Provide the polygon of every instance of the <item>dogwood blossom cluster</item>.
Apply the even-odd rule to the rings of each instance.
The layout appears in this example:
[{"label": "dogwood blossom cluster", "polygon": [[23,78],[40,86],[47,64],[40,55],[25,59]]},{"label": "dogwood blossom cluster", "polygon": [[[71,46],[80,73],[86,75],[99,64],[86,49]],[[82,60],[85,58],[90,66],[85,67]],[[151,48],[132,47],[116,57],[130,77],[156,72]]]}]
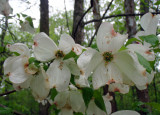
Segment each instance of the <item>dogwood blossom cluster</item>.
[{"label": "dogwood blossom cluster", "polygon": [[[7,45],[8,49],[15,54],[5,60],[4,65],[4,73],[9,79],[13,84],[13,86],[16,90],[20,90],[26,88],[30,89],[35,99],[40,102],[46,102],[46,100],[55,105],[57,109],[61,110],[58,115],[72,115],[76,112],[89,115],[104,115],[108,114],[115,115],[129,115],[127,114],[135,115],[139,115],[137,112],[128,110],[116,112],[111,114],[111,102],[112,98],[109,94],[103,95],[100,93],[99,89],[107,85],[109,92],[118,92],[124,94],[129,93],[129,87],[134,85],[140,90],[146,89],[148,85],[152,80],[154,76],[154,73],[148,61],[155,61],[155,54],[153,51],[153,45],[148,39],[141,39],[146,35],[155,34],[157,26],[158,20],[158,16],[153,16],[149,12],[142,17],[141,21],[141,25],[144,31],[139,32],[136,36],[138,41],[131,44],[125,44],[128,37],[128,35],[122,35],[119,33],[115,32],[112,24],[108,22],[103,22],[100,27],[97,34],[96,41],[97,46],[98,50],[91,48],[86,48],[80,45],[75,43],[72,37],[66,34],[62,34],[59,41],[59,45],[56,44],[49,36],[42,32],[34,36],[34,40],[33,49],[29,49],[25,44],[20,43],[16,43],[12,45]],[[98,106],[97,101],[100,101],[104,108]],[[88,100],[87,102],[86,97]]]}]

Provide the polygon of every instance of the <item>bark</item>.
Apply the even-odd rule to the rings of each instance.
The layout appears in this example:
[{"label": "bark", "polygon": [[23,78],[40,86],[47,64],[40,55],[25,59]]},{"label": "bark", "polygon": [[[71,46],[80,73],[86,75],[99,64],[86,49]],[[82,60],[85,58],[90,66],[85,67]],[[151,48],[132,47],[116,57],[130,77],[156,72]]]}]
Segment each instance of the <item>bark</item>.
[{"label": "bark", "polygon": [[48,36],[49,34],[49,11],[48,0],[40,0],[40,32],[45,32]]},{"label": "bark", "polygon": [[[99,5],[99,0],[93,0],[93,18],[98,20],[101,19]],[[101,22],[101,21],[97,22],[94,22],[95,29],[97,30]]]},{"label": "bark", "polygon": [[[136,33],[136,21],[134,16],[126,16],[126,27],[128,35],[128,38],[134,37],[134,36]],[[125,0],[124,4],[125,8],[125,14],[134,14],[135,5],[134,0]]]},{"label": "bark", "polygon": [[[40,32],[45,32],[48,36],[49,34],[49,11],[48,0],[40,0]],[[39,115],[48,115],[49,113],[48,109],[49,109],[50,106],[48,102],[46,105],[42,105],[40,102],[39,107]]]},{"label": "bark", "polygon": [[84,24],[83,19],[81,22],[78,26],[78,28],[76,32],[75,32],[77,25],[79,21],[80,19],[81,21],[81,17],[82,17],[84,12],[84,8],[83,3],[84,5],[84,0],[75,0],[74,7],[73,23],[73,25],[72,36],[76,43],[81,44],[83,42],[84,36],[84,27],[83,22]]}]

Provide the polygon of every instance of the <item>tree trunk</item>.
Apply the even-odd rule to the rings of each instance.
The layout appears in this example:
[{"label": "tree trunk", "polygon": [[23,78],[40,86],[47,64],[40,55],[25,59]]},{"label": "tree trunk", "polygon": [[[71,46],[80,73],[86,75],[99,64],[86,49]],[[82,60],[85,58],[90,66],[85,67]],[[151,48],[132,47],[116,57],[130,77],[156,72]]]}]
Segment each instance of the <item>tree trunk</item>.
[{"label": "tree trunk", "polygon": [[40,32],[45,32],[48,36],[49,34],[49,13],[48,0],[40,0]]},{"label": "tree trunk", "polygon": [[[132,36],[133,38],[136,33],[136,23],[135,16],[126,16],[126,27],[128,35],[129,40]],[[135,5],[134,0],[125,0],[124,4],[125,8],[125,14],[134,14],[135,12],[134,13]]]},{"label": "tree trunk", "polygon": [[[84,5],[84,0],[75,0],[74,7],[74,12],[73,21],[73,25],[72,36],[76,43],[81,44],[84,38],[84,30],[83,19],[82,22],[80,24],[80,25],[77,25],[82,16],[84,12],[84,8],[83,3]],[[76,27],[78,26],[78,28]],[[77,31],[76,29],[77,28]]]},{"label": "tree trunk", "polygon": [[[48,36],[49,34],[49,13],[48,0],[40,0],[40,32],[45,32]],[[48,102],[46,105],[42,105],[40,102],[39,107],[39,115],[47,115],[49,114],[48,110],[50,105]]]}]

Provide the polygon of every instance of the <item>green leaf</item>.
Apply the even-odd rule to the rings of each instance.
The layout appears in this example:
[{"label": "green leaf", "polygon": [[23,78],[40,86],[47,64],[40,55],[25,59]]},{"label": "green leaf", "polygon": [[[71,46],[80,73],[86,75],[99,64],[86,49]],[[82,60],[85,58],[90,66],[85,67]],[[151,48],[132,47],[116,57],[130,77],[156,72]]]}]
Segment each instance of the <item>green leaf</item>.
[{"label": "green leaf", "polygon": [[106,112],[106,109],[104,101],[101,94],[98,90],[95,90],[94,93],[94,97],[95,101],[94,99],[96,105],[102,110]]},{"label": "green leaf", "polygon": [[151,106],[153,110],[160,112],[160,103],[152,102],[148,103],[145,104]]},{"label": "green leaf", "polygon": [[27,15],[22,13],[21,14],[24,18],[28,16]]},{"label": "green leaf", "polygon": [[78,112],[79,113],[74,113],[74,115],[84,115],[82,113]]},{"label": "green leaf", "polygon": [[125,45],[126,46],[133,43],[134,42],[142,42],[136,38],[131,38],[130,40],[129,38]]},{"label": "green leaf", "polygon": [[20,56],[20,54],[16,52],[11,52],[16,56]]},{"label": "green leaf", "polygon": [[155,63],[155,59],[154,61],[149,61],[150,65],[151,66],[154,71],[155,69],[155,65],[154,67]]},{"label": "green leaf", "polygon": [[33,64],[32,63],[37,67],[39,67],[39,65],[41,62],[37,60],[33,57],[30,57],[29,60],[29,64]]},{"label": "green leaf", "polygon": [[53,101],[55,97],[58,93],[55,88],[52,88],[50,91],[51,98]]},{"label": "green leaf", "polygon": [[5,47],[0,46],[0,52],[3,52],[4,48]]},{"label": "green leaf", "polygon": [[136,52],[138,59],[139,63],[145,68],[148,73],[151,73],[152,69],[152,68],[149,62],[140,54]]},{"label": "green leaf", "polygon": [[160,3],[160,1],[158,1],[153,5],[159,5]]},{"label": "green leaf", "polygon": [[33,63],[36,59],[34,57],[30,57],[29,60],[29,64]]},{"label": "green leaf", "polygon": [[30,16],[25,19],[26,20],[29,22],[30,26],[34,28],[32,18]]},{"label": "green leaf", "polygon": [[139,36],[139,38],[143,41],[147,41],[145,42],[149,43],[154,47],[156,47],[159,43],[158,37],[157,36],[152,34],[152,35],[143,36]]},{"label": "green leaf", "polygon": [[124,46],[123,46],[118,50],[121,51],[128,49],[129,48],[127,48]]},{"label": "green leaf", "polygon": [[76,56],[75,52],[71,51],[71,52],[64,56],[64,60],[71,58],[71,57],[75,58],[77,55]]},{"label": "green leaf", "polygon": [[158,47],[157,49],[153,49],[154,52],[156,53],[160,52],[160,49]]},{"label": "green leaf", "polygon": [[93,96],[93,89],[86,87],[87,88],[82,88],[82,95],[86,106],[88,107],[88,105]]},{"label": "green leaf", "polygon": [[5,108],[0,107],[0,115],[13,115],[12,110],[12,109],[7,107]]}]

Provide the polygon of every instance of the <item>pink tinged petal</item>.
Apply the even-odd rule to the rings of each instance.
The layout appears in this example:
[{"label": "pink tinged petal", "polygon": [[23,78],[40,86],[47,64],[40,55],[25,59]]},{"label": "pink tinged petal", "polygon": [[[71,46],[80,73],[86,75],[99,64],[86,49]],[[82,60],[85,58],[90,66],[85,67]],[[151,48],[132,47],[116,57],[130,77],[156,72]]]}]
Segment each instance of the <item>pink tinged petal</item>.
[{"label": "pink tinged petal", "polygon": [[121,35],[115,32],[113,28],[113,25],[108,22],[103,22],[105,23],[102,23],[98,31],[97,36],[97,41],[96,39],[98,48],[102,53],[105,52],[111,52],[113,53],[119,50],[126,40],[128,36],[126,35]]},{"label": "pink tinged petal", "polygon": [[74,115],[73,112],[73,110],[71,109],[66,108],[62,108],[59,114],[57,115]]},{"label": "pink tinged petal", "polygon": [[[69,102],[72,108],[72,110],[76,112],[81,112],[80,110],[81,108],[81,106],[85,106],[85,105],[82,95],[79,91],[70,91],[70,95]],[[82,111],[84,114],[85,110],[85,109]]]},{"label": "pink tinged petal", "polygon": [[36,100],[42,101],[42,100],[46,99],[49,93],[50,89],[51,88],[46,87],[46,80],[44,80],[48,77],[43,75],[45,74],[42,74],[42,70],[37,74],[39,75],[34,76],[31,81],[30,87],[32,92],[32,94]]},{"label": "pink tinged petal", "polygon": [[111,114],[112,115],[140,115],[138,112],[130,110],[120,110],[122,111],[118,111]]},{"label": "pink tinged petal", "polygon": [[97,66],[103,59],[102,55],[99,55],[101,54],[97,51],[93,49],[90,48],[88,49],[80,55],[80,56],[77,61],[77,63],[80,69],[81,75],[81,76],[85,77],[87,80],[88,78]]},{"label": "pink tinged petal", "polygon": [[111,114],[112,110],[112,107],[110,102],[106,96],[103,96],[103,99],[105,104],[106,110],[108,115]]},{"label": "pink tinged petal", "polygon": [[74,75],[78,75],[76,76],[80,75],[80,70],[73,58],[70,58],[64,61],[64,62],[70,70],[70,72]]},{"label": "pink tinged petal", "polygon": [[155,60],[155,55],[153,51],[149,51],[152,50],[148,47],[140,44],[131,44],[127,46],[128,49],[129,47],[129,49],[139,53],[140,54],[146,59],[149,61],[151,61]]},{"label": "pink tinged petal", "polygon": [[59,49],[63,51],[65,53],[63,54],[68,54],[72,49],[73,45],[75,45],[75,43],[72,37],[66,34],[62,34],[59,42]]},{"label": "pink tinged petal", "polygon": [[68,87],[70,80],[71,74],[69,69],[66,65],[62,60],[54,60],[53,64],[52,62],[51,64],[47,71],[48,77],[49,75],[50,88],[56,88],[56,90],[60,92],[63,91],[67,90],[68,88]]},{"label": "pink tinged petal", "polygon": [[9,80],[12,82],[17,84],[18,83],[22,83],[27,80],[30,76],[30,74],[28,74],[25,72],[25,68],[24,67],[25,63],[22,61],[24,61],[23,58],[19,57],[18,57],[13,61],[15,62],[11,62],[9,65],[6,66],[10,67],[6,69],[9,69],[5,71],[9,71]]},{"label": "pink tinged petal", "polygon": [[91,100],[88,106],[87,111],[86,110],[87,115],[105,115],[107,114],[98,107],[96,105],[94,101],[95,100]]},{"label": "pink tinged petal", "polygon": [[124,84],[118,83],[113,83],[109,85],[109,91],[112,92],[118,92],[124,94],[128,93],[129,91],[129,86]]},{"label": "pink tinged petal", "polygon": [[115,54],[113,62],[115,62],[115,63],[124,74],[133,82],[135,83],[133,84],[140,85],[145,85],[146,83],[147,78],[146,75],[146,70],[139,62],[137,58],[137,55],[133,52],[129,50],[124,50],[126,51],[122,51],[116,54]]},{"label": "pink tinged petal", "polygon": [[25,56],[23,55],[28,56],[30,56],[30,52],[28,47],[24,44],[20,43],[16,43],[12,45],[8,44],[7,47],[7,49],[8,47],[11,52],[15,52],[20,53],[18,54]]},{"label": "pink tinged petal", "polygon": [[47,36],[49,35],[47,35],[43,32],[40,33],[36,35],[35,34],[34,41],[34,46],[33,51],[35,56],[37,60],[42,61],[44,62],[49,61],[55,58],[55,54],[58,49],[57,46],[52,39]]},{"label": "pink tinged petal", "polygon": [[58,109],[62,109],[66,104],[68,100],[69,96],[69,91],[65,91],[63,92],[59,92],[54,99],[54,103]]},{"label": "pink tinged petal", "polygon": [[86,48],[78,44],[76,44],[72,47],[72,51],[76,53],[76,55],[80,55],[82,53],[83,49],[87,49]]}]

